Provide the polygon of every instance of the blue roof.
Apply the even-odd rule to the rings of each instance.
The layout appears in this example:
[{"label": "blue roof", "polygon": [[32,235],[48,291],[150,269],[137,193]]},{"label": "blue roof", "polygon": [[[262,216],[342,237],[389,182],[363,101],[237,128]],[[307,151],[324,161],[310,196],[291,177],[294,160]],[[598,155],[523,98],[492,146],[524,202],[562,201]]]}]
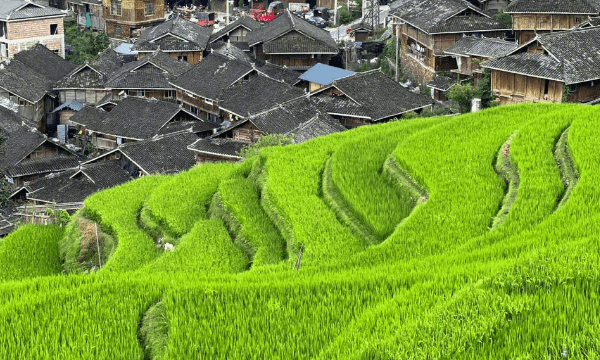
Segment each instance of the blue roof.
[{"label": "blue roof", "polygon": [[320,63],[310,68],[303,74],[299,78],[303,80],[315,83],[326,86],[331,84],[335,80],[349,76],[355,73],[352,71],[326,65]]},{"label": "blue roof", "polygon": [[132,55],[137,54],[137,51],[132,51],[131,49],[134,45],[135,44],[126,43],[122,43],[114,50],[118,53],[126,55]]},{"label": "blue roof", "polygon": [[85,106],[79,102],[75,100],[70,100],[56,108],[53,112],[57,112],[62,110],[66,108],[69,108],[75,111],[79,111]]}]

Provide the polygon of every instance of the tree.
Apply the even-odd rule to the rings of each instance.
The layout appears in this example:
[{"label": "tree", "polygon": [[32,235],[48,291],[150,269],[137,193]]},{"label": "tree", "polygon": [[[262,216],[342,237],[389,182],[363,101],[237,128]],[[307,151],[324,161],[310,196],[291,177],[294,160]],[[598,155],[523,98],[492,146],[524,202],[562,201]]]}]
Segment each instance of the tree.
[{"label": "tree", "polygon": [[339,19],[338,21],[341,25],[350,23],[353,19],[352,13],[351,13],[346,5],[347,4],[342,4],[338,14]]},{"label": "tree", "polygon": [[105,32],[96,33],[88,29],[84,30],[80,30],[77,24],[72,20],[65,21],[65,43],[71,45],[74,49],[73,53],[67,55],[67,59],[74,62],[81,63],[94,59],[98,54],[106,49],[110,44],[110,40]]},{"label": "tree", "polygon": [[472,99],[476,96],[476,89],[470,84],[456,84],[448,91],[447,96],[451,103],[459,107],[459,111],[462,113],[470,112]]},{"label": "tree", "polygon": [[496,96],[492,93],[491,88],[491,70],[487,69],[484,69],[484,77],[480,79],[477,85],[476,90],[476,96],[481,99],[482,103],[481,104],[483,109],[495,106],[496,104]]},{"label": "tree", "polygon": [[260,150],[263,148],[277,146],[285,146],[291,144],[294,136],[290,136],[281,134],[266,134],[261,136],[257,142],[249,145],[243,148],[238,154],[240,156],[244,158],[249,158],[259,154]]},{"label": "tree", "polygon": [[501,10],[497,15],[496,13],[496,19],[499,20],[505,25],[510,28],[512,28],[512,26],[513,20],[512,15],[508,14]]},{"label": "tree", "polygon": [[238,5],[238,6],[240,9],[244,7],[244,0],[239,0]]}]

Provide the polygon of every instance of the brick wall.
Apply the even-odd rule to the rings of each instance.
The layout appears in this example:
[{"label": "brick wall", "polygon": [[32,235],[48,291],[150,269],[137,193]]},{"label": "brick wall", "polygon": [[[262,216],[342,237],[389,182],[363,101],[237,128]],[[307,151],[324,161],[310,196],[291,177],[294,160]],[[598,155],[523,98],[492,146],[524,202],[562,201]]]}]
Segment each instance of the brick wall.
[{"label": "brick wall", "polygon": [[51,25],[55,24],[57,25],[58,35],[64,35],[64,31],[63,18],[53,18],[49,19],[41,19],[12,22],[8,22],[7,27],[7,40],[17,40],[38,37],[43,37],[52,35],[50,31]]}]

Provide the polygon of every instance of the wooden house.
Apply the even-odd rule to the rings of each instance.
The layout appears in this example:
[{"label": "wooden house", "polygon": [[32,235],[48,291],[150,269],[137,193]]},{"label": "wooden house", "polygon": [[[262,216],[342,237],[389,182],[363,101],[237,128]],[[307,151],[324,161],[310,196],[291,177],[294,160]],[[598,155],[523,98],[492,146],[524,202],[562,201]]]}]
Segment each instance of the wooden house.
[{"label": "wooden house", "polygon": [[250,33],[261,28],[260,24],[252,18],[248,16],[241,16],[239,19],[227,25],[210,36],[209,44],[213,44],[219,42],[230,42],[236,45],[241,49],[249,51],[248,42],[248,37]]},{"label": "wooden house", "polygon": [[440,101],[447,101],[447,94],[450,89],[454,86],[460,82],[456,79],[444,76],[437,76],[431,81],[427,85],[431,90],[431,95],[432,99]]},{"label": "wooden house", "polygon": [[84,28],[96,31],[105,31],[104,9],[102,0],[68,0],[68,9],[75,14],[78,26]]},{"label": "wooden house", "polygon": [[2,143],[0,150],[3,154],[0,158],[0,170],[7,181],[16,186],[20,186],[26,181],[30,181],[50,173],[62,171],[78,165],[79,157],[73,151],[62,145],[54,142],[41,133],[31,124],[26,123],[13,112],[4,108],[0,107],[0,132],[5,140]]},{"label": "wooden house", "polygon": [[117,160],[122,168],[126,170],[130,176],[135,178],[148,175],[157,174],[172,174],[187,170],[194,166],[196,162],[194,154],[188,150],[188,146],[198,140],[198,136],[190,130],[186,131],[163,135],[159,135],[147,140],[123,144],[112,150],[100,156],[82,163],[85,165]]},{"label": "wooden house", "polygon": [[404,88],[398,83],[384,74],[379,69],[366,72],[357,73],[353,75],[334,80],[332,84],[310,94],[311,99],[315,102],[318,108],[335,118],[343,125],[348,128],[386,121],[400,117],[405,113],[411,111],[419,112],[423,109],[432,107],[432,101],[429,97],[414,93]]},{"label": "wooden house", "polygon": [[351,27],[352,32],[354,37],[354,41],[359,42],[364,42],[372,33],[372,26],[368,24],[363,21],[357,24],[353,24]]},{"label": "wooden house", "polygon": [[355,72],[322,64],[316,64],[305,72],[298,78],[298,82],[294,85],[304,88],[309,92],[313,92],[330,85],[335,80],[355,74],[353,73]]},{"label": "wooden house", "polygon": [[[112,150],[123,144],[152,138],[158,135],[165,134],[164,130],[168,129],[168,124],[180,122],[195,121],[212,133],[214,125],[200,122],[198,118],[184,110],[178,104],[151,99],[132,97],[126,97],[113,109],[109,113],[94,107],[86,107],[72,116],[69,121],[72,125],[77,127],[82,134],[87,136],[88,141],[99,150],[104,152]],[[172,132],[181,132],[178,127]]]},{"label": "wooden house", "polygon": [[339,53],[339,48],[329,32],[315,26],[286,10],[275,19],[267,23],[260,28],[249,33],[246,38],[254,57],[259,61],[266,61],[295,70],[305,70],[318,63],[329,64],[330,59]]},{"label": "wooden house", "polygon": [[302,96],[305,94],[304,90],[281,81],[276,80],[260,74],[247,81],[240,81],[234,84],[225,90],[222,97],[223,101],[219,104],[223,120],[233,122],[242,120],[267,110],[277,105]]},{"label": "wooden house", "polygon": [[132,37],[136,37],[135,30],[141,29],[139,28],[152,26],[164,21],[165,13],[165,0],[103,0],[103,10],[106,26],[106,32],[109,37],[115,39],[126,39]]},{"label": "wooden house", "polygon": [[236,162],[241,160],[243,158],[238,154],[244,147],[248,146],[248,143],[234,140],[229,138],[210,138],[206,139],[199,139],[187,147],[191,151],[195,154],[196,164],[202,164],[208,162]]},{"label": "wooden house", "polygon": [[186,62],[177,60],[162,51],[158,50],[153,53],[139,60],[132,62],[126,64],[113,73],[105,83],[105,88],[109,89],[114,99],[120,99],[125,95],[152,98],[175,102],[175,88],[169,82],[192,67]]},{"label": "wooden house", "polygon": [[176,89],[176,100],[188,111],[204,120],[217,123],[221,121],[221,113],[219,104],[224,100],[223,95],[223,91],[239,81],[248,80],[253,76],[256,76],[257,72],[252,64],[225,56],[217,53],[212,53],[201,62],[193,66],[186,72],[182,74],[169,83]]},{"label": "wooden house", "polygon": [[410,0],[402,6],[395,9],[391,14],[396,24],[396,32],[400,38],[400,58],[403,69],[411,73],[413,77],[424,83],[431,81],[436,73],[447,72],[457,68],[456,60],[444,52],[465,35],[473,35],[489,37],[502,37],[506,31],[510,30],[498,20],[468,2],[459,0]]},{"label": "wooden house", "polygon": [[202,27],[192,22],[179,17],[174,18],[158,25],[144,30],[131,50],[138,52],[138,59],[142,59],[146,56],[150,55],[159,49],[177,60],[195,64],[201,61],[209,39],[212,33],[212,27]]},{"label": "wooden house", "polygon": [[494,38],[480,38],[471,36],[467,36],[459,40],[448,49],[445,53],[455,58],[457,63],[457,68],[451,71],[456,73],[460,79],[473,78],[475,86],[478,82],[483,75],[483,69],[479,66],[482,62],[503,56],[513,51],[518,47],[517,43]]},{"label": "wooden house", "polygon": [[[491,85],[493,93],[497,94],[500,104],[512,104],[526,102],[548,102],[561,103],[564,99],[568,102],[588,102],[600,98],[600,54],[596,50],[600,41],[600,28],[583,29],[540,35],[524,44],[506,56],[486,62],[481,66],[492,71]],[[564,94],[565,88],[569,94]]]},{"label": "wooden house", "polygon": [[243,120],[232,123],[224,123],[220,130],[210,138],[198,140],[187,148],[196,153],[197,163],[224,161],[238,161],[242,158],[238,154],[244,147],[257,141],[265,134],[280,134],[292,137],[292,143],[298,143],[303,142],[319,136],[322,136],[347,130],[330,116],[318,109],[312,101],[304,96],[277,105],[261,113],[253,115]]},{"label": "wooden house", "polygon": [[19,115],[25,119],[35,123],[42,132],[46,131],[47,125],[52,125],[53,119],[46,116],[53,111],[57,102],[57,93],[52,89],[53,84],[61,79],[73,70],[77,66],[67,61],[39,43],[33,48],[17,53],[8,65],[0,65],[0,97],[7,99],[17,106]]},{"label": "wooden house", "polygon": [[50,207],[58,207],[67,208],[72,211],[82,207],[85,199],[94,193],[109,188],[120,185],[133,179],[120,165],[117,159],[114,161],[97,163],[77,166],[76,168],[67,170],[56,174],[46,176],[24,184],[17,192],[24,194],[28,202],[34,205],[40,205],[41,208]]},{"label": "wooden house", "polygon": [[107,95],[111,93],[110,89],[106,87],[106,83],[110,80],[112,75],[123,67],[124,61],[114,50],[108,48],[92,60],[79,66],[57,82],[54,86],[54,90],[58,92],[60,104],[65,104],[74,100],[83,104],[95,104]]},{"label": "wooden house", "polygon": [[293,135],[296,142],[301,142],[315,137],[346,130],[338,122],[326,113],[318,108],[315,103],[306,97],[300,97],[274,106],[267,110],[249,117],[243,120],[232,123],[224,123],[220,130],[212,138],[223,137],[250,144],[259,140],[262,135],[267,134],[272,134]]},{"label": "wooden house", "polygon": [[512,15],[513,19],[513,28],[517,42],[521,44],[528,42],[538,34],[544,34],[557,31],[565,31],[577,26],[587,21],[589,17],[600,15],[600,5],[594,0],[582,0],[578,1],[566,0],[538,0],[534,1],[526,0],[515,0],[507,7],[506,12]]}]

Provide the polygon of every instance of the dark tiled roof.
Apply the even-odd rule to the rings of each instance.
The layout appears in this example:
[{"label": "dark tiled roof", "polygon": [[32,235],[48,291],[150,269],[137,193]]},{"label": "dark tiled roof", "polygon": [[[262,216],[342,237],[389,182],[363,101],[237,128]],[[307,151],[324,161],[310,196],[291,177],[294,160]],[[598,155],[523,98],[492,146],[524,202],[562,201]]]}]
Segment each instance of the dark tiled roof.
[{"label": "dark tiled roof", "polygon": [[[338,53],[338,47],[329,32],[319,28],[300,18],[291,14],[287,9],[286,11],[270,22],[260,28],[248,34],[247,38],[249,45],[253,46],[259,43],[264,43],[264,51],[268,53],[271,52],[299,52],[319,50],[321,52]],[[298,31],[307,37],[303,40],[290,40],[280,39],[280,36],[292,31]]]},{"label": "dark tiled roof", "polygon": [[229,157],[233,158],[242,159],[238,154],[244,147],[248,145],[247,143],[236,141],[226,138],[211,138],[209,139],[199,139],[195,142],[187,147],[189,148],[187,149],[197,152]]},{"label": "dark tiled roof", "polygon": [[193,143],[199,138],[194,133],[189,132],[162,136],[147,140],[123,145],[119,147],[119,151],[123,154],[138,166],[147,174],[164,174],[180,172],[189,169],[194,166],[196,162],[194,154],[188,150],[187,146]]},{"label": "dark tiled roof", "polygon": [[224,91],[223,97],[225,100],[220,104],[220,108],[224,110],[245,118],[253,114],[257,114],[285,101],[302,96],[305,92],[301,89],[290,85],[264,76],[259,75],[249,81],[245,81],[239,82]]},{"label": "dark tiled roof", "polygon": [[34,128],[23,125],[19,118],[15,114],[4,108],[0,108],[0,131],[5,139],[0,148],[0,171],[4,171],[7,168],[16,164],[28,155],[46,141],[46,137]]},{"label": "dark tiled roof", "polygon": [[487,58],[493,58],[503,56],[513,51],[518,47],[517,43],[506,41],[501,39],[489,38],[481,38],[466,36],[461,39],[452,45],[449,49],[445,51],[447,54],[465,56],[475,56]]},{"label": "dark tiled roof", "polygon": [[243,27],[250,31],[259,30],[261,27],[260,23],[248,16],[242,16],[237,20],[226,26],[210,36],[209,42],[212,43],[218,40],[224,36],[228,34],[239,27]]},{"label": "dark tiled roof", "polygon": [[351,25],[351,29],[355,31],[359,30],[364,31],[370,31],[372,30],[372,26],[371,25],[366,23],[367,22],[362,22],[355,24]]},{"label": "dark tiled roof", "polygon": [[[268,134],[282,134],[286,135],[297,134],[301,135],[295,142],[300,142],[316,136],[328,134],[336,130],[341,131],[343,127],[334,119],[327,114],[319,110],[310,99],[303,97],[279,105],[267,111],[249,118],[249,121],[260,130]],[[319,123],[326,122],[323,124]],[[335,125],[336,123],[340,126]]]},{"label": "dark tiled roof", "polygon": [[597,14],[600,12],[597,2],[588,0],[515,0],[507,7],[506,12],[509,13],[534,13],[557,14]]},{"label": "dark tiled roof", "polygon": [[530,53],[522,53],[514,55],[492,60],[485,62],[482,66],[486,68],[514,73],[547,79],[562,81],[563,77],[562,70],[559,62],[547,55]]},{"label": "dark tiled roof", "polygon": [[0,3],[0,19],[5,20],[20,20],[30,18],[54,16],[67,16],[61,11],[52,7],[46,7],[21,0],[2,0]]},{"label": "dark tiled roof", "polygon": [[15,54],[14,59],[26,65],[26,66],[50,81],[58,81],[68,74],[77,67],[77,65],[66,60],[40,44],[37,44],[29,49]]},{"label": "dark tiled roof", "polygon": [[113,50],[108,48],[91,61],[78,67],[63,78],[55,85],[55,89],[74,89],[104,88],[104,84],[110,77],[113,74],[122,67],[124,62],[120,55]]},{"label": "dark tiled roof", "polygon": [[211,52],[223,55],[228,57],[232,59],[236,59],[244,62],[253,63],[255,60],[248,54],[238,47],[232,43],[218,42],[211,45]]},{"label": "dark tiled roof", "polygon": [[77,66],[65,60],[40,44],[38,44],[30,49],[19,52],[15,56],[7,66],[0,70],[0,87],[1,87],[33,103],[37,102],[47,94],[51,94],[54,83],[66,75]]},{"label": "dark tiled roof", "polygon": [[256,69],[259,71],[259,72],[269,77],[277,80],[282,81],[288,84],[293,85],[297,83],[300,75],[298,72],[281,66],[269,63],[266,63]]},{"label": "dark tiled roof", "polygon": [[49,203],[73,203],[82,202],[89,196],[98,191],[122,184],[132,179],[128,172],[121,168],[117,161],[109,161],[96,164],[85,165],[77,170],[69,170],[58,174],[50,175],[31,182],[26,186],[30,191],[27,195],[28,199],[36,200]]},{"label": "dark tiled roof", "polygon": [[539,36],[535,39],[550,55],[526,53],[511,55],[484,63],[483,66],[487,68],[565,82],[567,85],[580,83],[593,80],[600,79],[600,53],[597,49],[600,42],[600,28],[590,28],[590,29],[559,32]]},{"label": "dark tiled roof", "polygon": [[207,133],[211,132],[215,129],[220,127],[216,123],[201,121],[177,121],[166,124],[158,133],[158,135],[164,135],[185,132],[191,132],[196,134]]},{"label": "dark tiled roof", "polygon": [[319,94],[310,98],[313,102],[320,110],[332,115],[338,115],[342,116],[344,115],[369,119],[370,116],[367,110],[349,98],[335,95],[329,95]]},{"label": "dark tiled roof", "polygon": [[182,74],[175,80],[171,81],[173,85],[199,96],[213,100],[217,100],[221,99],[222,92],[235,82],[254,69],[250,64],[238,60],[234,60],[219,54],[211,54],[195,65],[188,71]]},{"label": "dark tiled roof", "polygon": [[443,76],[436,76],[432,81],[427,84],[428,87],[443,91],[448,91],[450,88],[458,83],[458,80],[449,77]]},{"label": "dark tiled roof", "polygon": [[289,133],[294,134],[293,143],[299,143],[321,136],[323,136],[338,132],[344,131],[347,129],[333,118],[319,114],[313,118],[301,124],[296,128],[291,130]]},{"label": "dark tiled roof", "polygon": [[429,33],[435,34],[438,33],[468,33],[485,31],[510,30],[510,27],[506,26],[499,20],[486,17],[469,15],[470,16],[455,16],[437,24],[429,29]]},{"label": "dark tiled roof", "polygon": [[87,107],[73,115],[69,121],[85,126],[87,130],[93,131],[125,138],[141,140],[150,138],[157,134],[165,124],[171,120],[176,114],[183,110],[178,104],[151,99],[132,97],[127,97],[118,104],[113,110],[108,113],[96,108]]},{"label": "dark tiled roof", "polygon": [[[486,15],[476,7],[466,1],[458,0],[410,0],[393,10],[393,15],[422,30],[428,33],[453,32],[451,31],[461,32],[465,31],[469,32],[481,30],[500,29],[506,28],[502,23]],[[448,21],[449,19],[466,12],[469,11],[474,14],[460,19]]]},{"label": "dark tiled roof", "polygon": [[132,50],[145,52],[154,51],[160,48],[163,51],[203,51],[206,47],[212,32],[212,27],[203,27],[181,18],[176,17],[144,31],[136,42]]},{"label": "dark tiled roof", "polygon": [[333,81],[333,85],[354,101],[363,107],[366,113],[371,117],[372,121],[376,121],[398,115],[407,111],[424,107],[432,104],[431,98],[409,91],[377,69],[373,71],[359,73]]},{"label": "dark tiled roof", "polygon": [[320,53],[337,54],[339,51],[337,47],[333,47],[329,44],[316,40],[311,39],[307,37],[294,37],[290,38],[282,37],[264,43],[263,50],[265,54],[283,54],[290,53],[288,54],[309,53]]},{"label": "dark tiled roof", "polygon": [[106,84],[106,88],[119,89],[168,89],[173,87],[168,84],[170,80],[186,71],[190,68],[187,62],[178,61],[167,54],[160,51],[147,56],[140,60],[126,64],[121,69],[114,73]]},{"label": "dark tiled roof", "polygon": [[79,163],[79,158],[74,156],[56,156],[52,157],[47,157],[26,159],[6,169],[6,175],[10,177],[15,177],[63,171],[68,169],[72,169],[77,167]]}]

